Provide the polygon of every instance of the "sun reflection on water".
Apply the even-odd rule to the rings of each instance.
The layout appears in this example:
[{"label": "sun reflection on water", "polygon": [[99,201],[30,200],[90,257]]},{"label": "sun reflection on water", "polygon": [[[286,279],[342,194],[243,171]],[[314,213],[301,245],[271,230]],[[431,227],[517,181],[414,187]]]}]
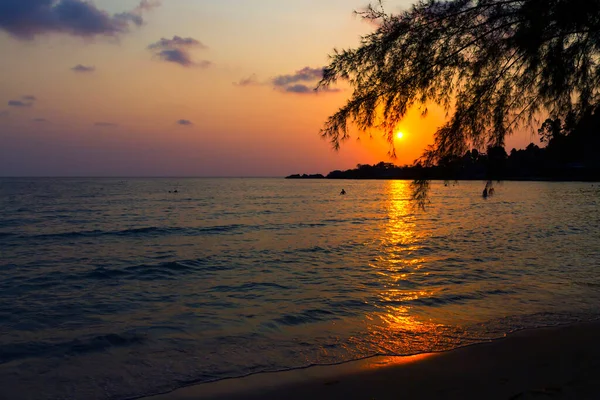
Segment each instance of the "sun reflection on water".
[{"label": "sun reflection on water", "polygon": [[369,265],[380,281],[378,297],[379,311],[367,316],[369,330],[372,338],[383,352],[408,354],[426,351],[439,350],[444,340],[441,334],[446,328],[442,325],[418,315],[410,304],[419,299],[435,296],[437,289],[428,290],[420,289],[429,272],[422,271],[428,260],[419,251],[423,246],[424,234],[417,229],[413,205],[411,203],[411,190],[409,181],[389,181],[386,188],[388,217],[380,238],[379,245],[380,255]]}]

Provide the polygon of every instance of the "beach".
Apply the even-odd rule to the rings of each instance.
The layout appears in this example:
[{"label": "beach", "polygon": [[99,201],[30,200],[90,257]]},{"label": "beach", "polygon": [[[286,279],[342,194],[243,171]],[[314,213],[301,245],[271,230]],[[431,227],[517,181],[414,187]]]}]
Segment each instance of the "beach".
[{"label": "beach", "polygon": [[440,353],[431,353],[409,357],[380,357],[333,366],[316,366],[301,370],[261,374],[183,388],[168,394],[150,397],[144,400],[247,399],[506,399],[596,399],[600,397],[600,321],[555,327],[523,330],[509,335],[505,338]]}]

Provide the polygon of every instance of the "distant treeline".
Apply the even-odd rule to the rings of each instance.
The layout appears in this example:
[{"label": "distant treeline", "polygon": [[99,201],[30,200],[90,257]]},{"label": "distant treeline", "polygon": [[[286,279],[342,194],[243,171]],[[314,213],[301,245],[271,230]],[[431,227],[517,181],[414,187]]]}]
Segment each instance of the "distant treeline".
[{"label": "distant treeline", "polygon": [[344,171],[338,170],[332,171],[326,177],[320,174],[312,175],[290,175],[288,179],[415,179],[472,180],[577,180],[600,181],[600,116],[593,114],[577,123],[570,122],[568,117],[565,123],[558,119],[547,119],[538,131],[541,142],[547,144],[543,148],[532,143],[522,150],[512,149],[509,155],[502,146],[488,147],[485,153],[475,149],[467,151],[464,155],[443,158],[435,166],[425,166],[418,162],[411,166],[398,166],[384,161],[374,165],[359,164],[356,168]]}]

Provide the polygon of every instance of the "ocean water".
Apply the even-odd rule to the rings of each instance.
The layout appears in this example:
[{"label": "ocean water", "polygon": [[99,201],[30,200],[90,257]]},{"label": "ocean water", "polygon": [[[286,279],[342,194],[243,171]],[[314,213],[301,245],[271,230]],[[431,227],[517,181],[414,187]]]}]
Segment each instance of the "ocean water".
[{"label": "ocean water", "polygon": [[[377,355],[405,355],[450,349],[499,337],[514,330],[594,319],[600,317],[600,184],[583,183],[505,182],[496,186],[496,195],[482,199],[483,182],[432,183],[431,204],[424,212],[411,203],[410,181],[292,181],[280,179],[0,179],[0,399],[131,399],[188,385],[261,372],[291,369],[317,364],[332,364]],[[338,195],[343,186],[348,195]]]}]

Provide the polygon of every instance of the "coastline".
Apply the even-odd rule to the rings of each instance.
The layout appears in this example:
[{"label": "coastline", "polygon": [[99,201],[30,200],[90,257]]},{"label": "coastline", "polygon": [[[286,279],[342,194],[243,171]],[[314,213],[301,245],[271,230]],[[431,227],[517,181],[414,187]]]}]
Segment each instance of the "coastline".
[{"label": "coastline", "polygon": [[600,397],[600,327],[600,321],[561,326],[523,330],[489,342],[467,346],[445,352],[403,357],[377,357],[331,366],[315,366],[297,370],[260,374],[185,387],[166,394],[147,397],[143,400],[256,399],[309,399],[313,400],[339,398],[350,399],[438,399],[526,399],[533,398],[594,399]]},{"label": "coastline", "polygon": [[315,178],[293,177],[287,176],[282,179],[294,181],[315,180],[344,181],[407,181],[424,180],[438,182],[464,182],[481,181],[485,182],[490,180],[494,182],[545,182],[568,183],[575,183],[579,182],[584,183],[596,183],[600,182],[600,177],[590,178],[581,177],[571,178],[563,178],[559,177],[555,178],[534,176],[530,177],[512,177],[493,179],[482,177],[475,177],[469,178],[465,177],[457,178],[449,178],[435,177],[431,178],[387,177],[329,177]]}]

